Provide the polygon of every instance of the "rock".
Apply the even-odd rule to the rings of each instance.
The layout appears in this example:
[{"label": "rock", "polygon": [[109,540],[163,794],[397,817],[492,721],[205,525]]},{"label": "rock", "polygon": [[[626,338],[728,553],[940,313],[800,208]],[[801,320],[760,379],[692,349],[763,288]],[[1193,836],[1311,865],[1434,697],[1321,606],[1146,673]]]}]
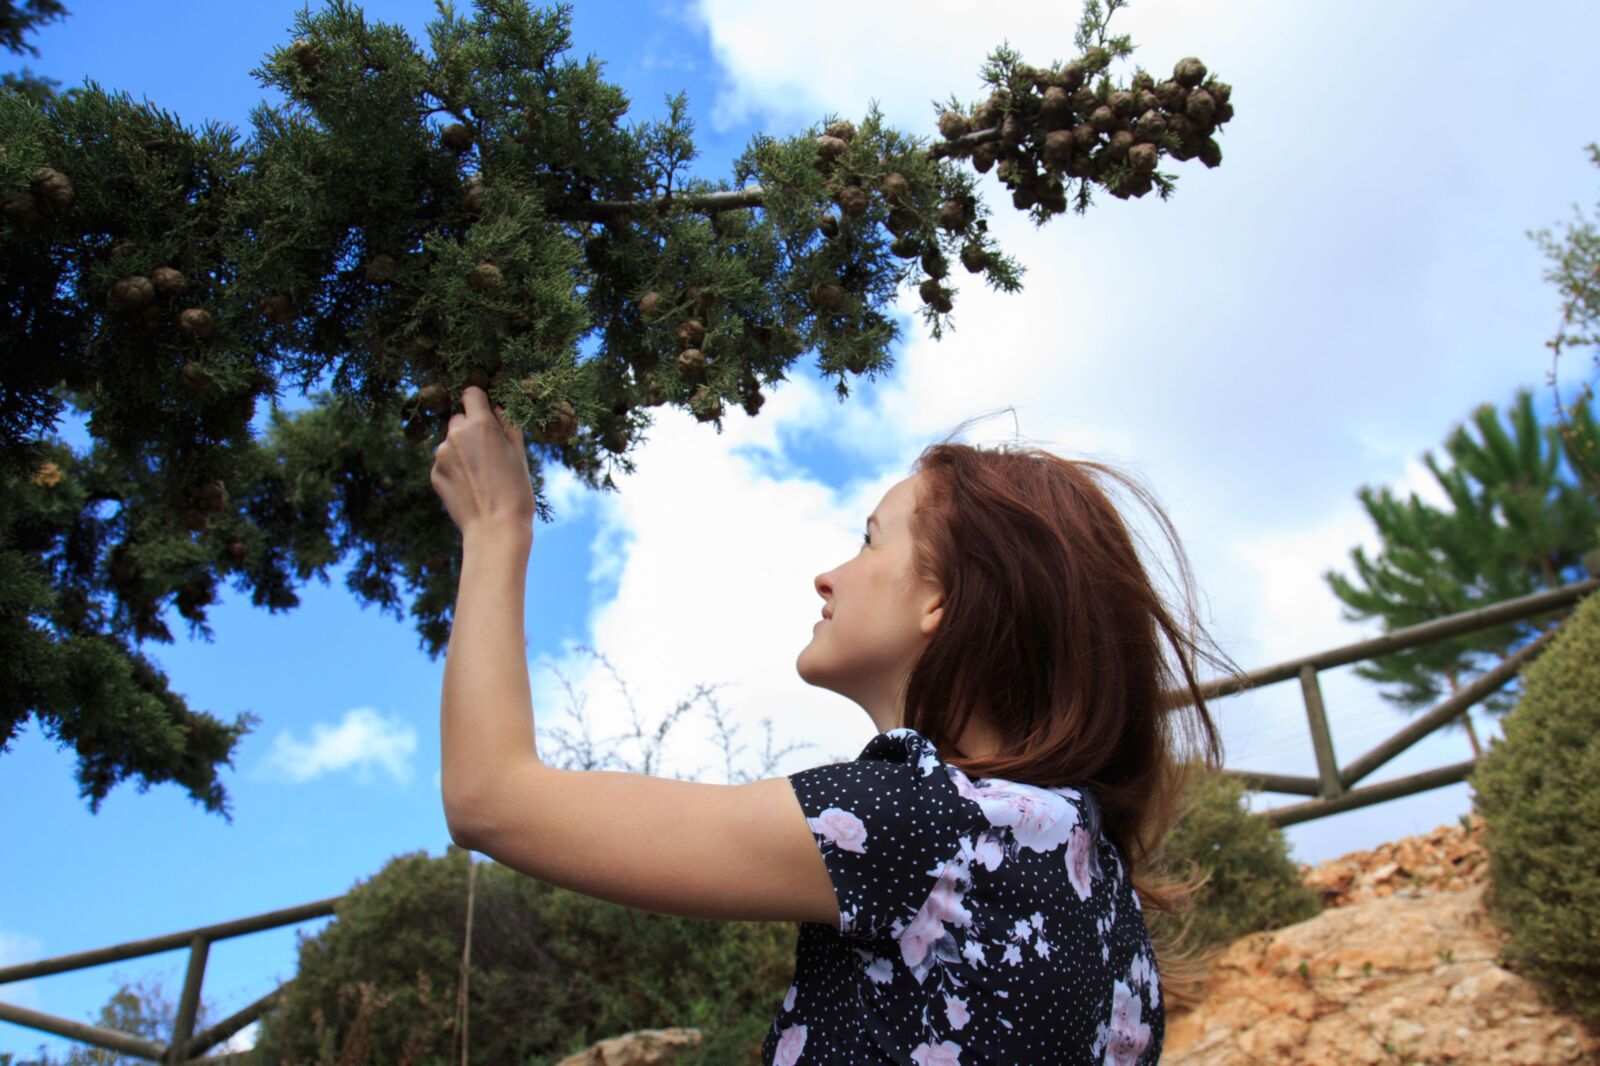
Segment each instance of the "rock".
[{"label": "rock", "polygon": [[584,1051],[560,1060],[556,1066],[655,1066],[677,1062],[681,1057],[684,1050],[701,1042],[702,1034],[695,1028],[674,1027],[665,1029],[645,1029],[602,1040]]},{"label": "rock", "polygon": [[1326,910],[1308,922],[1235,940],[1217,959],[1204,1000],[1194,1010],[1168,1014],[1162,1062],[1192,1066],[1232,1066],[1263,1062],[1335,1064],[1430,1063],[1536,1064],[1600,1061],[1600,1034],[1552,1008],[1531,981],[1496,964],[1507,935],[1494,924],[1483,904],[1488,874],[1481,818],[1464,827],[1450,826],[1301,869],[1304,883],[1323,892]]}]

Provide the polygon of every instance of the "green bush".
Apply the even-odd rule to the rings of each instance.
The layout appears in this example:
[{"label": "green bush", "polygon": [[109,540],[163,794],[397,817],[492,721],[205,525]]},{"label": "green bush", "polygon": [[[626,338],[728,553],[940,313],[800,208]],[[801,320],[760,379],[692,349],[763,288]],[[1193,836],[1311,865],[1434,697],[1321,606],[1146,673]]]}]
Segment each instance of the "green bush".
[{"label": "green bush", "polygon": [[1185,811],[1164,842],[1154,868],[1161,873],[1187,875],[1190,862],[1212,874],[1196,895],[1190,940],[1198,947],[1222,944],[1251,933],[1283,927],[1315,916],[1322,910],[1318,894],[1303,885],[1296,864],[1291,860],[1285,834],[1245,806],[1243,782],[1220,774],[1202,771],[1192,775],[1184,800]]},{"label": "green bush", "polygon": [[[724,923],[651,914],[556,888],[491,862],[480,861],[476,876],[469,996],[470,1062],[545,1066],[603,1039],[636,1029],[687,1026],[702,1029],[703,1044],[679,1057],[683,1063],[725,1066],[758,1062],[760,1044],[791,980],[796,929],[787,923]],[[298,974],[278,1009],[263,1019],[257,1045],[262,1063],[415,1066],[453,1063],[455,1002],[466,915],[467,853],[452,846],[439,858],[420,853],[398,856],[341,900],[334,921],[317,934],[301,937]]]},{"label": "green bush", "polygon": [[1493,740],[1469,779],[1475,794],[1475,807],[1485,821],[1490,880],[1484,901],[1494,919],[1509,933],[1502,964],[1543,984],[1558,1004],[1592,1024],[1600,1024],[1600,832],[1600,596],[1590,594],[1578,604],[1544,653],[1522,672],[1523,694],[1514,708],[1503,720],[1504,740]]}]

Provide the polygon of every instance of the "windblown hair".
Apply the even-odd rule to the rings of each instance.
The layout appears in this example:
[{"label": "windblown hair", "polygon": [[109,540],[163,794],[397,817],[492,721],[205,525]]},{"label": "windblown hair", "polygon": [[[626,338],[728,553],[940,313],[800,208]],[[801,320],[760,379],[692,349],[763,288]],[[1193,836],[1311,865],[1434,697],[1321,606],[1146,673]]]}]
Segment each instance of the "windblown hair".
[{"label": "windblown hair", "polygon": [[[994,776],[1045,787],[1088,786],[1100,804],[1105,834],[1123,855],[1149,924],[1167,1001],[1180,1009],[1196,1002],[1218,948],[1198,952],[1188,944],[1190,920],[1173,930],[1210,874],[1178,878],[1158,863],[1161,845],[1178,818],[1190,775],[1222,768],[1222,745],[1195,674],[1199,658],[1235,677],[1241,672],[1198,626],[1189,567],[1170,521],[1150,492],[1131,476],[1099,462],[1066,459],[1035,448],[985,448],[944,441],[927,447],[913,465],[921,489],[912,520],[915,570],[945,593],[942,621],[909,670],[903,723],[928,738],[946,761],[972,777]],[[1105,477],[1126,486],[1155,515],[1175,552],[1185,596],[1185,615],[1176,619],[1148,576],[1127,526],[1099,482]],[[969,757],[955,744],[975,712],[1000,736],[1000,751],[988,757]],[[1163,652],[1162,636],[1175,655],[1170,662]]]}]

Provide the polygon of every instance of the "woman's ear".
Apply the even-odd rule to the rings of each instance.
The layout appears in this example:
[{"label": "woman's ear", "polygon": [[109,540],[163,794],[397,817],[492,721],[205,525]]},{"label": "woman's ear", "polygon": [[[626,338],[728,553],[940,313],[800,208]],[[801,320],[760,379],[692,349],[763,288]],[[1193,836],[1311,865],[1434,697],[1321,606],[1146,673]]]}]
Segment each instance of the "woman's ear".
[{"label": "woman's ear", "polygon": [[931,637],[937,629],[942,618],[943,606],[943,595],[931,601],[925,610],[920,623],[920,627],[924,636]]}]

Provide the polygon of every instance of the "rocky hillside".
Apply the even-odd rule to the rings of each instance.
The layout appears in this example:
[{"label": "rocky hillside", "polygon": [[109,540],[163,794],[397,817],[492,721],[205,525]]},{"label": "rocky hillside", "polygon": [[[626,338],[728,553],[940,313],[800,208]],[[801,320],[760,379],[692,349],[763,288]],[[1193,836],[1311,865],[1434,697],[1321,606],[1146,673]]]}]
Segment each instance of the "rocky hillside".
[{"label": "rocky hillside", "polygon": [[1305,882],[1322,893],[1325,911],[1307,922],[1234,941],[1217,961],[1205,1002],[1192,1011],[1168,1014],[1163,1062],[1191,1066],[1245,1066],[1260,1063],[1349,1064],[1414,1063],[1554,1064],[1600,1062],[1600,1034],[1551,1009],[1532,983],[1495,963],[1506,936],[1490,919],[1482,903],[1488,872],[1481,818],[1300,869]]}]

